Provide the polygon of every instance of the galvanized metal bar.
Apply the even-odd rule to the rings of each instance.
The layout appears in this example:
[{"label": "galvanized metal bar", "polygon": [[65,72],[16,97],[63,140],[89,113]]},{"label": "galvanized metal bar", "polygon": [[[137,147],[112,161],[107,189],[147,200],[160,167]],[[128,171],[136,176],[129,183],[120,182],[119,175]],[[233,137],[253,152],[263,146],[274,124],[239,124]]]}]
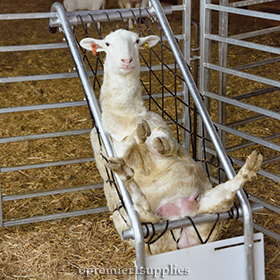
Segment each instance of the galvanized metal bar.
[{"label": "galvanized metal bar", "polygon": [[[182,48],[182,51],[184,59],[188,65],[190,65],[191,49],[191,0],[183,0],[184,9],[183,13],[182,28],[182,32],[184,36]],[[184,125],[188,131],[191,131],[191,121],[190,108],[187,106],[182,106],[183,112],[183,121]],[[183,131],[182,136],[182,143],[186,150],[190,153],[191,134],[190,134],[185,131]],[[190,99],[188,89],[185,83],[183,83],[183,89],[184,97],[183,97],[186,104],[188,104]]]},{"label": "galvanized metal bar", "polygon": [[175,5],[170,7],[172,7],[172,11],[174,12],[179,11],[184,11],[185,7],[185,6],[184,2],[183,5]]},{"label": "galvanized metal bar", "polygon": [[[204,63],[211,63],[211,41],[205,39],[205,34],[211,33],[212,24],[211,15],[210,11],[205,9],[205,5],[208,3],[211,3],[211,0],[204,0],[200,2],[200,73],[199,77],[200,85],[200,90],[202,94],[205,91],[210,91],[211,85],[211,71],[204,66]],[[207,142],[203,141],[203,139],[199,139],[198,142],[199,142],[198,157],[201,159],[206,158],[208,161],[208,155],[204,153],[203,148],[204,145],[211,145]],[[207,132],[204,128],[203,123],[199,118],[199,134],[207,136]],[[210,106],[211,100],[206,97],[204,103],[208,111],[210,111]]]},{"label": "galvanized metal bar", "polygon": [[227,123],[227,126],[232,127],[234,127],[246,124],[252,122],[266,118],[267,118],[267,116],[261,115],[257,115],[255,116],[243,119],[239,121],[236,121],[231,123]]},{"label": "galvanized metal bar", "polygon": [[[242,120],[230,123],[227,123],[227,126],[232,127],[233,127],[246,124],[250,122],[251,122],[255,121],[260,120],[268,117],[263,115],[262,115],[258,115],[256,116],[250,117]],[[278,110],[274,112],[280,113],[280,110]]]},{"label": "galvanized metal bar", "polygon": [[[224,37],[228,37],[228,14],[224,12],[220,12],[219,15],[219,35],[224,38]],[[226,73],[220,72],[218,74],[218,95],[225,96],[227,95],[227,78]],[[219,66],[226,67],[227,67],[227,51],[228,47],[226,42],[219,42]],[[221,124],[225,125],[226,123],[226,105],[222,100],[218,100],[218,122]],[[223,131],[219,131],[219,135],[221,139],[223,146],[226,147],[226,133]],[[228,0],[220,0],[220,5],[228,5]],[[225,179],[224,178],[224,174],[220,174],[222,175],[221,180]],[[207,39],[206,35],[204,39]]]},{"label": "galvanized metal bar", "polygon": [[0,114],[8,113],[21,112],[37,110],[53,109],[62,108],[73,107],[82,106],[86,106],[87,104],[88,103],[84,100],[80,101],[78,101],[62,102],[56,103],[42,104],[26,106],[12,107],[6,107],[0,108]]},{"label": "galvanized metal bar", "polygon": [[242,1],[231,3],[230,2],[229,6],[236,7],[242,7],[246,6],[259,4],[271,2],[275,2],[275,0],[249,0],[245,1]]},{"label": "galvanized metal bar", "polygon": [[19,136],[11,137],[6,137],[0,138],[0,144],[7,143],[12,143],[17,142],[34,140],[59,137],[82,135],[83,134],[90,133],[92,129],[93,128],[88,128],[90,129],[84,129],[69,131],[65,131],[59,132],[49,133],[34,135]]},{"label": "galvanized metal bar", "polygon": [[259,30],[243,33],[230,36],[230,38],[237,39],[242,40],[240,39],[245,39],[258,36],[264,35],[275,32],[279,32],[280,30],[280,26],[275,26],[277,27],[272,27]]},{"label": "galvanized metal bar", "polygon": [[[191,221],[187,218],[183,218],[176,220],[170,220],[166,229],[166,222],[161,222],[153,225],[147,224],[144,226],[142,226],[143,233],[147,238],[151,236],[155,233],[160,233],[167,230],[172,230],[185,227],[192,226]],[[204,214],[197,216],[192,217],[193,222],[197,225],[197,224],[214,222],[218,219],[223,220],[232,218],[235,219],[239,217],[243,217],[243,215],[241,207],[236,208],[232,208],[232,212],[224,212],[217,214],[218,213],[212,214]],[[122,231],[122,238],[125,240],[133,238],[133,233],[131,229]],[[264,208],[261,203],[251,204],[251,211],[256,212],[260,211]]]},{"label": "galvanized metal bar", "polygon": [[[1,176],[0,177],[0,228],[3,227],[3,215],[2,200],[3,202],[2,197],[2,193],[1,180]],[[0,175],[1,175],[1,171],[0,170]]]},{"label": "galvanized metal bar", "polygon": [[[51,11],[55,11],[58,13],[59,19],[62,25],[68,45],[74,61],[88,101],[91,112],[94,117],[96,125],[100,133],[101,138],[108,157],[114,156],[113,150],[110,142],[108,137],[103,129],[101,121],[101,112],[96,98],[88,75],[74,35],[72,31],[71,26],[67,18],[67,16],[62,4],[57,2],[52,5]],[[123,199],[124,205],[130,219],[132,225],[134,236],[135,244],[136,266],[136,272],[138,272],[145,267],[145,248],[143,234],[137,212],[134,207],[131,197],[128,191],[123,183],[116,174],[116,180],[118,184]],[[136,274],[136,279],[145,279],[145,275]]]},{"label": "galvanized metal bar", "polygon": [[266,19],[271,20],[280,21],[280,15],[276,14],[269,13],[265,12],[260,12],[251,10],[234,8],[234,7],[225,6],[221,6],[213,4],[206,4],[205,8],[210,10],[217,11],[221,11],[236,14],[246,16],[250,16],[250,17]]},{"label": "galvanized metal bar", "polygon": [[[124,19],[143,17],[147,17],[150,15],[155,15],[154,9],[150,7],[143,8],[139,8],[123,9],[120,15],[119,10],[113,9],[115,10],[108,10],[104,11],[100,10],[81,12],[77,11],[78,12],[70,12],[66,14],[69,22],[71,26],[76,26],[83,23],[92,23],[92,15],[94,18],[95,22],[107,22],[108,18],[113,21]],[[61,27],[61,23],[59,18],[54,17],[50,19],[50,27],[53,28]],[[172,7],[167,5],[164,9],[166,14],[172,14]]]},{"label": "galvanized metal bar", "polygon": [[260,203],[265,207],[279,214],[280,214],[280,207],[278,207],[270,203],[263,199],[253,195],[250,195],[249,198],[249,200],[254,201],[252,202]]},{"label": "galvanized metal bar", "polygon": [[[244,143],[239,145],[233,146],[229,148],[226,149],[227,153],[228,153],[238,150],[246,148],[256,144],[256,143],[249,141],[251,142]],[[269,141],[270,140],[275,139],[280,137],[280,133],[278,133],[276,134],[271,135],[261,138],[261,139]],[[263,163],[264,165],[264,162],[267,160],[264,160]]]},{"label": "galvanized metal bar", "polygon": [[259,144],[271,149],[278,151],[280,151],[280,145],[277,144],[263,139],[255,136],[253,136],[247,133],[243,132],[239,130],[234,129],[224,125],[218,124],[220,123],[213,122],[218,129],[221,129],[232,134],[248,140],[253,142],[257,144]]},{"label": "galvanized metal bar", "polygon": [[45,12],[41,12],[39,13],[23,13],[5,14],[0,14],[0,20],[14,20],[31,19],[40,19],[47,18],[47,19],[52,17],[56,17],[58,15],[55,13]]},{"label": "galvanized metal bar", "polygon": [[280,88],[276,87],[268,87],[270,88],[266,88],[259,90],[258,90],[251,92],[231,97],[232,99],[239,100],[248,98],[257,96],[268,93],[273,92],[279,90],[280,90]]},{"label": "galvanized metal bar", "polygon": [[280,81],[278,81],[267,78],[246,73],[247,72],[237,71],[233,69],[232,69],[221,67],[220,66],[209,63],[204,63],[204,66],[210,69],[218,71],[222,71],[222,72],[240,77],[258,82],[270,85],[271,86],[273,86],[280,87]]},{"label": "galvanized metal bar", "polygon": [[259,61],[247,64],[235,66],[231,69],[240,70],[244,70],[257,67],[269,64],[276,63],[280,61],[280,57],[276,57],[278,58],[273,58]]},{"label": "galvanized metal bar", "polygon": [[[280,176],[277,175],[267,171],[261,169],[261,170],[258,171],[258,174],[267,178],[273,180],[277,182],[280,182]],[[229,156],[230,160],[235,164],[237,164],[238,166],[242,166],[246,163],[245,162],[235,158],[231,156]],[[206,151],[211,154],[217,156],[217,152],[214,150],[210,148],[206,148]]]},{"label": "galvanized metal bar", "polygon": [[273,157],[267,158],[261,163],[264,165],[272,163],[276,161],[279,161],[280,163],[280,155],[278,155]]},{"label": "galvanized metal bar", "polygon": [[92,214],[103,213],[108,211],[108,207],[99,207],[95,208],[83,210],[71,211],[70,212],[60,213],[48,215],[44,215],[27,218],[14,220],[6,221],[2,222],[4,227],[12,226],[16,226],[25,224],[30,223],[34,223],[47,221],[54,220],[60,220],[64,218],[68,218],[76,216],[80,216]]},{"label": "galvanized metal bar", "polygon": [[257,230],[262,232],[267,235],[273,238],[278,241],[280,241],[280,234],[274,232],[269,229],[266,228],[256,223],[253,224],[253,225],[256,230],[257,228]]},{"label": "galvanized metal bar", "polygon": [[67,44],[65,43],[51,43],[49,44],[42,44],[26,45],[8,46],[0,46],[0,52],[10,52],[27,51],[43,50],[62,49],[67,48]]},{"label": "galvanized metal bar", "polygon": [[103,188],[103,184],[98,184],[94,185],[88,185],[78,186],[66,188],[57,189],[51,190],[47,190],[29,193],[20,194],[6,195],[2,196],[2,200],[3,202],[8,201],[18,200],[32,198],[36,197],[40,197],[52,195],[69,193],[72,192],[89,190]]},{"label": "galvanized metal bar", "polygon": [[25,82],[32,81],[39,81],[50,80],[66,78],[74,78],[78,77],[76,72],[66,72],[68,73],[49,74],[36,75],[22,76],[6,77],[0,78],[0,84],[3,83]]},{"label": "galvanized metal bar", "polygon": [[265,109],[254,105],[248,104],[244,102],[239,101],[228,97],[219,95],[211,92],[204,92],[202,93],[206,96],[226,103],[229,104],[248,110],[259,113],[266,116],[280,120],[280,113]]},{"label": "galvanized metal bar", "polygon": [[254,43],[242,40],[239,40],[227,37],[222,37],[218,35],[209,34],[205,34],[205,38],[207,39],[225,43],[243,47],[249,48],[262,51],[276,54],[280,54],[280,48],[273,47],[256,43]]},{"label": "galvanized metal bar", "polygon": [[8,172],[12,172],[22,170],[33,169],[50,167],[57,166],[72,164],[83,163],[88,162],[92,162],[96,160],[92,157],[93,158],[86,158],[69,160],[53,162],[49,162],[37,164],[24,165],[18,166],[5,167],[0,167],[0,172],[4,173]]}]

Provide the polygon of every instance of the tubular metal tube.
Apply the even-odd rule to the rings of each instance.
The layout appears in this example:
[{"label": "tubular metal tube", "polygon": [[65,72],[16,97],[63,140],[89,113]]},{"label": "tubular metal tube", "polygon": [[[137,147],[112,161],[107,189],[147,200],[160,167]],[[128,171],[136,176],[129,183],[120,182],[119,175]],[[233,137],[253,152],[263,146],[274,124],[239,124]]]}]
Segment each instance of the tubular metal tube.
[{"label": "tubular metal tube", "polygon": [[[170,26],[165,16],[161,6],[158,0],[150,0],[155,10],[163,30],[168,40],[170,46],[184,78],[202,119],[203,119],[206,128],[212,140],[212,142],[219,156],[221,162],[223,166],[228,178],[231,179],[236,175],[234,170],[218,136],[215,129],[210,117],[204,105],[194,81],[188,68],[185,62],[178,45],[174,37]],[[246,258],[246,276],[247,280],[254,280],[254,266],[253,243],[253,219],[250,206],[246,196],[243,189],[238,191],[237,196],[241,205],[244,218],[244,231],[245,239],[244,243]]]},{"label": "tubular metal tube", "polygon": [[[149,14],[154,15],[155,13],[153,8],[133,8],[131,9],[126,9],[122,10],[121,17],[119,12],[120,11],[115,9],[113,10],[106,10],[106,14],[103,10],[90,11],[76,12],[68,12],[67,15],[69,22],[72,26],[76,26],[82,23],[80,16],[82,17],[83,23],[92,23],[92,19],[91,15],[93,15],[96,22],[107,22],[108,20],[108,16],[111,21],[131,18],[135,16],[136,18],[149,16]],[[50,21],[50,27],[54,28],[55,27],[61,27],[61,23],[60,19],[56,18],[52,18]],[[166,14],[171,14],[172,12],[172,7],[168,6],[170,7],[165,7],[164,10]]]},{"label": "tubular metal tube", "polygon": [[33,217],[20,219],[5,221],[3,223],[3,227],[13,226],[24,225],[22,224],[33,223],[54,220],[59,220],[65,218],[69,218],[75,216],[80,216],[105,212],[107,212],[109,208],[105,207],[97,207],[99,208],[95,208],[83,210],[79,210],[61,213],[46,215],[35,216]]},{"label": "tubular metal tube", "polygon": [[245,72],[239,71],[234,70],[230,68],[227,68],[221,67],[217,65],[209,63],[204,63],[203,67],[214,70],[223,72],[228,74],[233,75],[258,82],[265,83],[263,84],[267,84],[270,86],[280,87],[280,82],[278,81],[263,77],[254,75],[253,74],[249,74]]},{"label": "tubular metal tube", "polygon": [[223,102],[229,104],[254,112],[261,114],[268,117],[274,118],[280,120],[280,116],[279,112],[274,112],[274,111],[258,107],[254,105],[251,105],[241,101],[237,101],[236,99],[227,97],[225,96],[218,95],[214,93],[210,92],[204,92],[204,95]]},{"label": "tubular metal tube", "polygon": [[244,9],[241,9],[228,6],[221,6],[213,4],[206,4],[205,8],[210,10],[227,12],[230,13],[237,14],[245,16],[248,16],[256,18],[261,18],[271,20],[280,21],[280,15],[278,14],[269,13],[265,12],[256,11]]},{"label": "tubular metal tube", "polygon": [[[109,140],[102,126],[101,119],[101,114],[97,99],[96,98],[86,69],[75,38],[73,33],[64,8],[60,3],[57,2],[52,5],[51,12],[56,11],[63,27],[66,39],[74,61],[76,65],[76,68],[83,86],[83,88],[88,100],[90,109],[95,119],[95,123],[98,128],[108,157],[114,156],[113,150]],[[135,243],[136,265],[136,271],[139,271],[143,268],[145,268],[145,248],[143,235],[141,225],[136,211],[129,193],[120,178],[116,174],[116,180],[120,189],[123,199],[124,205],[127,211],[132,226]],[[145,279],[145,275],[141,275],[140,273],[136,275],[137,279]]]},{"label": "tubular metal tube", "polygon": [[[215,222],[217,219],[222,220],[231,218],[235,219],[239,217],[242,217],[242,211],[240,207],[237,208],[239,209],[233,208],[232,215],[232,216],[227,212],[211,215],[213,214],[205,214],[193,217],[192,218],[193,222],[197,225],[198,224],[211,222]],[[146,238],[147,238],[153,235],[152,234],[156,233],[160,233],[166,230],[166,222],[162,222],[152,226],[149,224],[145,225],[147,226],[142,226],[143,233]],[[191,221],[187,218],[183,218],[181,219],[169,221],[168,225],[167,230],[172,230],[180,228],[187,227],[192,225]],[[122,233],[122,238],[125,240],[133,238],[133,233],[132,229],[127,229],[129,230],[124,230]],[[261,203],[256,203],[252,205],[251,204],[251,208],[252,212],[256,212],[260,211],[264,208],[263,207]]]},{"label": "tubular metal tube", "polygon": [[[182,46],[184,59],[188,65],[190,65],[190,61],[191,55],[190,51],[191,49],[191,1],[187,0],[184,0],[183,3],[185,7],[183,14],[183,23],[182,30],[184,38],[183,39],[183,48]],[[190,115],[191,115],[189,107],[185,106],[183,108],[184,112],[183,113],[184,124],[186,129],[190,131],[191,127],[191,120]],[[191,141],[190,136],[191,135],[186,132],[184,132],[182,136],[182,142],[186,150],[190,153],[190,147]],[[184,102],[188,103],[189,101],[189,94],[188,89],[185,83],[183,83]]]},{"label": "tubular metal tube", "polygon": [[245,47],[262,51],[270,53],[278,54],[279,56],[280,52],[279,47],[272,47],[256,43],[249,42],[245,42],[247,41],[237,39],[225,37],[220,36],[211,34],[205,34],[205,39],[209,39],[215,41],[228,44],[233,44],[233,45]]}]

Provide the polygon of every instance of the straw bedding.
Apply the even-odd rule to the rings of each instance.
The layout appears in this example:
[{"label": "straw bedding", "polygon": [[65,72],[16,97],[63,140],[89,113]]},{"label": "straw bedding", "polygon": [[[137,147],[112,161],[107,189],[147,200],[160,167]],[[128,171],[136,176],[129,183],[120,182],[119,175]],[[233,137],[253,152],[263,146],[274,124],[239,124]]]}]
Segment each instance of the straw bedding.
[{"label": "straw bedding", "polygon": [[[113,226],[109,213],[104,213],[54,221],[4,228],[0,229],[0,279],[87,279],[85,268],[133,268],[134,250],[121,241]],[[96,183],[102,181],[93,162],[12,172],[1,174],[2,195],[7,195]],[[0,144],[1,166],[13,166],[94,156],[89,141],[89,134],[83,135]],[[45,133],[78,129],[87,129],[92,126],[87,107],[68,108],[0,114],[0,137],[6,137]],[[77,78],[57,80],[0,84],[1,107],[13,107],[49,103],[83,100],[82,86]],[[13,201],[3,202],[4,220],[16,219],[45,214],[44,215],[102,206],[107,204],[101,188],[67,194]],[[53,51],[47,50],[32,52],[14,52],[0,55],[1,77],[47,74],[73,71],[73,62],[67,49]],[[0,31],[1,45],[41,44],[55,42],[62,42],[63,34],[52,35],[47,32],[48,20],[11,21],[1,21]],[[1,13],[48,12],[53,1],[14,0],[1,3]],[[247,191],[279,206],[280,197],[279,184],[259,176],[258,180],[246,186]],[[280,272],[279,243],[265,235],[266,280],[276,279]],[[237,128],[245,132],[261,137],[280,132],[280,124],[268,118]],[[272,110],[279,110],[279,91],[244,101]],[[279,217],[267,209],[253,216],[257,222],[276,232],[280,233]],[[233,96],[241,93],[245,85],[251,91],[259,88],[259,84],[239,78],[234,80],[229,76],[228,95]],[[237,221],[228,221],[220,234],[222,239],[242,235],[242,224]],[[229,154],[243,160],[256,147],[266,158],[277,155],[272,149],[256,146],[251,146]],[[260,59],[259,55],[248,54],[240,49],[241,56],[235,56],[236,50],[228,49],[233,58],[228,61],[230,66],[241,64],[245,59],[249,63]],[[229,113],[228,122],[232,122],[254,115],[246,110],[235,111],[234,107],[226,106]],[[275,77],[279,75],[277,67],[263,66],[247,72],[259,73],[268,77]],[[93,279],[129,279],[129,275],[88,275]],[[280,46],[279,36],[266,36],[263,43]],[[263,167],[268,171],[279,174],[279,161]],[[227,135],[228,146],[234,146],[242,142],[238,137]],[[218,104],[212,101],[211,108],[212,119],[216,119],[215,110]],[[170,21],[175,30],[178,18],[172,17]],[[108,1],[107,8],[117,7],[115,1]],[[212,81],[213,92],[216,88],[215,75]],[[232,33],[239,28],[232,23]],[[158,92],[156,86],[152,86],[152,92]],[[164,76],[167,84],[174,83]],[[156,111],[158,107],[152,104],[152,109]],[[279,144],[279,139],[270,140]],[[145,85],[149,81],[144,77]],[[167,99],[165,106],[170,106]],[[263,24],[263,22],[247,24]],[[172,63],[172,58],[166,58]]]}]

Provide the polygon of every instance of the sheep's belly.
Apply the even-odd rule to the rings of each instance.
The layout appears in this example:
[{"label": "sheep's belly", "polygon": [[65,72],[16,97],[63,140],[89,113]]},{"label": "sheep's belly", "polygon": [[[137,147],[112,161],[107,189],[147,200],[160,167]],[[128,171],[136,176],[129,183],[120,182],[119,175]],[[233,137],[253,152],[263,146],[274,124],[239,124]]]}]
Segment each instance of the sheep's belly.
[{"label": "sheep's belly", "polygon": [[188,216],[197,207],[198,203],[193,196],[190,197],[178,197],[162,205],[156,210],[156,214],[162,218],[166,219],[167,218]]},{"label": "sheep's belly", "polygon": [[[198,203],[194,196],[190,196],[192,197],[179,197],[172,200],[164,204],[157,208],[156,213],[159,216],[164,219],[171,219],[175,217],[180,218],[180,217],[184,217],[190,215],[197,207]],[[198,245],[197,240],[194,239],[189,236],[187,228],[184,228],[181,233],[181,235],[178,244],[178,248],[181,249],[191,247],[197,245]]]}]

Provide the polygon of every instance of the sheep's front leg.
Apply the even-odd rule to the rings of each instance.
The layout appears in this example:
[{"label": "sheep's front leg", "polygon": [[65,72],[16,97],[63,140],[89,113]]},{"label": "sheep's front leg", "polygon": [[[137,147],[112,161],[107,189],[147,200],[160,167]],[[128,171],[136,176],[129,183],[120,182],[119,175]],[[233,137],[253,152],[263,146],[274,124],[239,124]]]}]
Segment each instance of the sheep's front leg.
[{"label": "sheep's front leg", "polygon": [[221,212],[228,211],[232,207],[234,199],[236,193],[247,181],[251,181],[255,179],[260,168],[262,162],[263,156],[255,151],[250,154],[250,155],[247,159],[245,164],[234,178],[226,182],[206,191],[199,202],[197,214],[200,214],[210,212]]},{"label": "sheep's front leg", "polygon": [[[165,137],[162,136],[156,137],[153,135],[152,136],[152,147],[157,153],[161,155],[168,154],[171,152],[171,147],[168,141]],[[147,121],[146,120],[142,120],[142,122],[138,124],[136,131],[137,134],[136,139],[136,140],[138,144],[143,143],[147,140],[147,138],[151,136],[152,133],[149,125]],[[156,133],[154,132],[153,132],[154,134]],[[159,133],[162,134],[164,133]]]},{"label": "sheep's front leg", "polygon": [[137,133],[136,138],[136,140],[138,144],[143,143],[147,140],[146,145],[157,154],[160,155],[170,155],[173,149],[174,143],[170,143],[170,137],[167,133],[167,132],[162,129],[158,127],[152,131],[147,121],[146,120],[142,120],[142,122],[138,124],[136,132]]},{"label": "sheep's front leg", "polygon": [[134,170],[126,165],[122,158],[113,158],[113,157],[108,159],[106,166],[119,175],[120,179],[124,182],[129,191],[131,195],[137,211],[142,222],[150,222],[155,223],[159,222],[159,217],[155,215],[155,214],[151,212],[151,207],[146,197],[134,179]]},{"label": "sheep's front leg", "polygon": [[142,120],[142,122],[137,125],[136,134],[136,140],[138,144],[144,143],[151,134],[151,130],[149,125],[147,121],[146,120]]}]

